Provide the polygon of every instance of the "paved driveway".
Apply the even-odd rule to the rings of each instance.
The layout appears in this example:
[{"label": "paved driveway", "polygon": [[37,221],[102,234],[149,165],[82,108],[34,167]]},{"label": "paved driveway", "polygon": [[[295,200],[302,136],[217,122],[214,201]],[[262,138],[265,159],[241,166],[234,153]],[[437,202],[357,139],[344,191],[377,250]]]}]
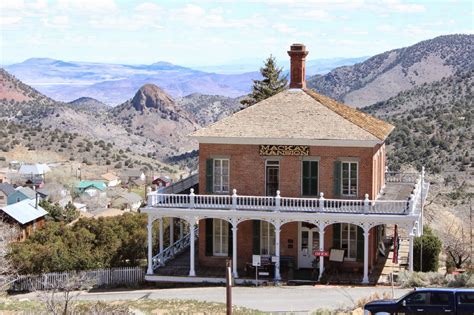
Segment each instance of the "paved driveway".
[{"label": "paved driveway", "polygon": [[[349,287],[327,286],[285,286],[281,287],[233,287],[233,304],[236,305],[268,312],[308,312],[314,310],[323,308],[330,309],[353,306],[359,299],[367,297],[374,293],[379,293],[380,297],[385,292],[391,292],[390,287]],[[157,299],[181,299],[186,300],[190,299],[202,301],[219,302],[225,303],[225,287],[205,287],[199,288],[159,289],[124,291],[96,292],[89,293],[87,292],[81,292],[78,298],[82,300],[98,300],[109,301],[118,300]],[[395,289],[395,297],[399,297],[409,291],[405,289]],[[16,298],[26,298],[35,299],[35,294],[33,293],[22,295],[17,295]]]}]

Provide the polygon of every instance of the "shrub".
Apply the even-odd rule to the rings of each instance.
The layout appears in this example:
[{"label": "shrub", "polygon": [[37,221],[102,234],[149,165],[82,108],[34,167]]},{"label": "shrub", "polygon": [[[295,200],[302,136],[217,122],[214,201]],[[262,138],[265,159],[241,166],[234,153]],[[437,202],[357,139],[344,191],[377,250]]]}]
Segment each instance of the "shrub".
[{"label": "shrub", "polygon": [[[428,226],[424,228],[424,235],[420,237],[416,237],[414,240],[414,251],[413,255],[414,259],[414,271],[437,271],[439,264],[439,255],[441,251],[442,247],[442,243],[440,239],[435,235],[434,235],[432,230]],[[420,256],[422,252],[422,265],[420,269]]]}]

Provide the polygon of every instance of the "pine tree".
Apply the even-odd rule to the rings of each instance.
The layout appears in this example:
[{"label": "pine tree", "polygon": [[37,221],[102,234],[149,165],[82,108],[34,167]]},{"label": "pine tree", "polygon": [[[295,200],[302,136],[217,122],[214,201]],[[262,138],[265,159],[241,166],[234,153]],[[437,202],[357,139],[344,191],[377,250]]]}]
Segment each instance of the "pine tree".
[{"label": "pine tree", "polygon": [[260,70],[261,75],[263,76],[263,80],[253,80],[253,90],[249,97],[241,101],[241,105],[250,106],[261,101],[282,91],[286,88],[288,82],[286,76],[282,77],[281,78],[282,68],[277,68],[275,59],[271,54],[266,60],[263,67]]}]

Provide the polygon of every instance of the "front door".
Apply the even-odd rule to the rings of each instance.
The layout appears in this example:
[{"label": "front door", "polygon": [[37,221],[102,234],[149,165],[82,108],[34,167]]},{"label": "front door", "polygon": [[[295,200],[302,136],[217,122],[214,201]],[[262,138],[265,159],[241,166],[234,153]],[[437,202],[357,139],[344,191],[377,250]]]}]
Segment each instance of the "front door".
[{"label": "front door", "polygon": [[269,196],[276,196],[277,190],[279,190],[279,161],[273,161],[269,160],[271,161],[266,161],[266,195]]},{"label": "front door", "polygon": [[300,223],[299,240],[299,251],[298,268],[313,268],[313,262],[315,259],[314,254],[313,256],[314,251],[319,250],[319,231],[317,227],[310,224]]}]

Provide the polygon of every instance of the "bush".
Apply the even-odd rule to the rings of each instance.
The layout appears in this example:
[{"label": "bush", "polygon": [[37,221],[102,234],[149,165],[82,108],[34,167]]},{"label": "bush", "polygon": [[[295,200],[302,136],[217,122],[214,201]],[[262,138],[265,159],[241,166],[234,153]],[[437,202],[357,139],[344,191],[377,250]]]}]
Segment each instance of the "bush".
[{"label": "bush", "polygon": [[443,275],[443,274],[436,272],[413,272],[403,271],[398,276],[397,284],[403,288],[424,287],[474,287],[474,276],[472,273],[468,272],[461,274],[454,275],[454,274]]},{"label": "bush", "polygon": [[[442,242],[433,232],[427,225],[424,229],[424,235],[420,237],[415,237],[414,242],[414,251],[413,255],[414,261],[414,271],[422,271],[426,272],[431,271],[437,271],[439,264],[439,255],[441,251],[442,247]],[[422,251],[422,268],[420,268],[420,254]]]}]

